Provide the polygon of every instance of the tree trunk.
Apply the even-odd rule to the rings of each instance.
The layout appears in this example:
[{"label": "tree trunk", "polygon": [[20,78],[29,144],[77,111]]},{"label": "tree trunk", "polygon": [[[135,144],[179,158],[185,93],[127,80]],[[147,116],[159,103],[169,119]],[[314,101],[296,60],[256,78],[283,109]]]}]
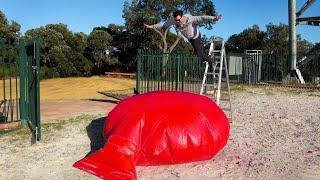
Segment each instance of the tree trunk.
[{"label": "tree trunk", "polygon": [[175,48],[178,44],[181,38],[181,36],[178,36],[174,43],[168,48],[167,37],[167,36],[169,29],[167,29],[163,32],[160,32],[158,29],[154,28],[153,29],[154,31],[160,35],[162,42],[157,43],[157,45],[162,52],[163,52],[161,64],[162,77],[164,77],[166,74],[166,70],[167,64],[169,60],[170,54]]}]

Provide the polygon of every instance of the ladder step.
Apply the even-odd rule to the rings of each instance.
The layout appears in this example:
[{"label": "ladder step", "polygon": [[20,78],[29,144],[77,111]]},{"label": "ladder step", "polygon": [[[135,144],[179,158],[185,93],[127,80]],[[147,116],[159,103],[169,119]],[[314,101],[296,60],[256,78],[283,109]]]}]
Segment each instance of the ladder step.
[{"label": "ladder step", "polygon": [[220,101],[230,101],[230,98],[220,98]]},{"label": "ladder step", "polygon": [[215,75],[219,77],[219,73],[213,73],[211,72],[206,74],[211,75]]},{"label": "ladder step", "polygon": [[[218,67],[214,70],[220,70],[220,68]],[[223,67],[222,70],[226,70],[227,69]]]},{"label": "ladder step", "polygon": [[204,86],[210,87],[214,87],[216,85],[212,84],[204,84]]}]

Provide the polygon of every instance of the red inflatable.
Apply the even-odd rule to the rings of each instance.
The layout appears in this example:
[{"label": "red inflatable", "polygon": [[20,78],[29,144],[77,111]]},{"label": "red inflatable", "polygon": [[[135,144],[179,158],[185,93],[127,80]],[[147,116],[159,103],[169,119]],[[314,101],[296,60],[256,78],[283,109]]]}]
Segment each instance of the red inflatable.
[{"label": "red inflatable", "polygon": [[91,155],[75,163],[74,167],[88,172],[105,179],[137,179],[135,168],[136,165],[150,165],[173,164],[211,159],[226,145],[229,135],[229,131],[230,127],[226,116],[222,110],[210,99],[204,96],[190,93],[178,92],[154,92],[130,97],[120,102],[108,115],[104,128],[104,136],[107,142],[103,148]]}]

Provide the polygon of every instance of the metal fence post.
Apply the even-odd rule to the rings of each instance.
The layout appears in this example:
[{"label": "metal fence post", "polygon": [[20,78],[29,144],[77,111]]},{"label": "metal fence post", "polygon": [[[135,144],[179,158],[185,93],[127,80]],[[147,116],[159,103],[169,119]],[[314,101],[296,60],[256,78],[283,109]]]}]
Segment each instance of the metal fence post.
[{"label": "metal fence post", "polygon": [[136,92],[139,93],[140,93],[140,75],[141,71],[140,73],[141,69],[141,51],[139,48],[137,55],[137,59],[136,57],[137,61],[137,66],[136,81]]},{"label": "metal fence post", "polygon": [[23,124],[27,124],[26,104],[26,83],[26,75],[25,71],[26,67],[26,63],[25,58],[26,60],[25,48],[24,50],[25,44],[23,40],[20,40],[19,43],[19,70],[20,88],[20,119]]}]

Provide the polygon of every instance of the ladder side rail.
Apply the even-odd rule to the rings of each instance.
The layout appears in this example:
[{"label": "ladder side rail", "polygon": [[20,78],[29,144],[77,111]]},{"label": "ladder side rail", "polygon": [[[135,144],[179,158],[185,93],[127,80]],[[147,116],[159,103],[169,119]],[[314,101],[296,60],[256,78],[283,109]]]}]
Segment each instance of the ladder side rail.
[{"label": "ladder side rail", "polygon": [[230,121],[231,123],[233,118],[232,115],[232,108],[231,97],[230,82],[229,77],[228,66],[227,62],[226,53],[225,49],[223,49],[224,56],[224,60],[223,60],[225,64],[225,72],[227,84],[229,99],[230,115]]},{"label": "ladder side rail", "polygon": [[209,67],[209,66],[208,62],[205,62],[206,64],[205,70],[202,82],[201,90],[200,91],[200,95],[202,95],[204,90],[204,87],[206,83],[207,75]]},{"label": "ladder side rail", "polygon": [[224,60],[224,52],[223,54],[224,48],[224,42],[222,42],[221,48],[220,59],[219,72],[218,83],[217,88],[216,101],[217,105],[220,105],[221,87],[222,73],[224,61],[223,58]]}]

